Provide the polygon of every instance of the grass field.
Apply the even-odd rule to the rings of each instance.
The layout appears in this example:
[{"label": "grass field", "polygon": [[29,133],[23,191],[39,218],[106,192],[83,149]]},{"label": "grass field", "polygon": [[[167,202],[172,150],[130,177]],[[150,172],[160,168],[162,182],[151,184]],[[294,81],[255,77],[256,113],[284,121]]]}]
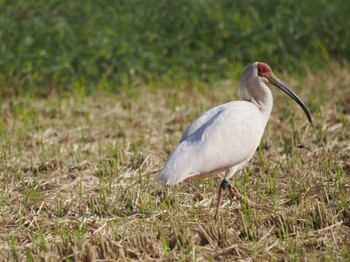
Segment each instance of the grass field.
[{"label": "grass field", "polygon": [[237,79],[223,81],[208,85],[188,82],[170,83],[164,88],[140,84],[123,93],[96,92],[91,96],[84,95],[80,89],[58,95],[53,92],[47,98],[9,97],[1,100],[0,145],[0,221],[1,225],[0,260],[75,260],[175,260],[197,261],[208,260],[299,261],[350,261],[350,149],[349,145],[350,133],[350,67],[333,64],[330,71],[309,72],[302,79],[295,75],[277,74],[303,99],[310,109],[314,123],[310,126],[302,111],[294,102],[272,87],[275,99],[275,106],[260,147],[247,167],[231,180],[241,192],[251,199],[269,206],[271,211],[252,210],[226,194],[219,221],[214,220],[217,190],[220,180],[216,178],[192,182],[185,182],[169,189],[157,183],[155,177],[188,124],[208,108],[238,98]]}]

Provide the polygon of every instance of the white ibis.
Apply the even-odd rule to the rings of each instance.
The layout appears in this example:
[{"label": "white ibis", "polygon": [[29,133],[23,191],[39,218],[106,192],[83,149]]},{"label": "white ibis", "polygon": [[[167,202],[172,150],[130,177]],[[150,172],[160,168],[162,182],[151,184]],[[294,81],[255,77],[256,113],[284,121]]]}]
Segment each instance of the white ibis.
[{"label": "white ibis", "polygon": [[[249,161],[258,147],[273,107],[273,97],[271,92],[266,84],[272,84],[283,91],[299,104],[305,113],[310,123],[312,123],[311,117],[309,112],[305,105],[298,96],[279,79],[274,75],[270,67],[266,64],[262,62],[255,62],[246,69],[241,78],[239,86],[242,99],[241,101],[233,101],[213,108],[203,114],[187,127],[181,138],[180,143],[168,158],[157,179],[168,185],[174,185],[184,180],[203,178],[207,177],[220,173],[224,174],[223,179],[218,192],[218,198],[217,213],[221,204],[222,196],[222,190],[228,188],[231,194],[237,196],[239,200],[242,200],[242,196],[235,187],[231,185],[228,181],[235,173],[243,168]],[[247,201],[253,207],[260,207],[256,203]]]}]

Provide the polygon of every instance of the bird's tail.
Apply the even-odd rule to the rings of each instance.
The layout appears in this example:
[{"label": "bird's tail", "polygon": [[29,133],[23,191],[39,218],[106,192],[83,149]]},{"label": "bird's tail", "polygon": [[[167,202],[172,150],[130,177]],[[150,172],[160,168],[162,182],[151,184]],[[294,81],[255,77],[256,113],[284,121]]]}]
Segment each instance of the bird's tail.
[{"label": "bird's tail", "polygon": [[182,181],[191,176],[192,171],[191,173],[189,162],[190,158],[190,154],[187,152],[182,152],[182,154],[178,154],[176,151],[180,149],[178,148],[174,150],[174,151],[169,157],[165,164],[163,168],[157,176],[157,180],[158,180],[167,185],[174,185]]},{"label": "bird's tail", "polygon": [[157,180],[167,185],[174,185],[182,181],[183,180],[181,175],[182,174],[177,171],[179,170],[173,170],[170,168],[165,164],[165,165],[161,171],[157,176]]}]

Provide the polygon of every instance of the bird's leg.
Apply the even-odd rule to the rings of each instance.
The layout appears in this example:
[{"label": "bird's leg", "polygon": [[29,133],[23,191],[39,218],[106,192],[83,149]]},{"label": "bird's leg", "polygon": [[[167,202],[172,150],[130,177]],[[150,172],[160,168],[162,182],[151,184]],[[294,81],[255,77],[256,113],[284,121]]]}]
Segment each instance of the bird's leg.
[{"label": "bird's leg", "polygon": [[269,210],[267,206],[263,205],[261,205],[255,202],[250,200],[247,198],[245,199],[243,195],[240,193],[239,192],[233,185],[229,184],[227,186],[232,196],[236,196],[239,201],[241,202],[245,201],[248,205],[249,207],[258,209],[262,209]]},{"label": "bird's leg", "polygon": [[215,217],[215,219],[217,219],[219,214],[219,209],[221,205],[222,199],[222,191],[226,189],[227,188],[229,184],[227,180],[224,179],[221,183],[219,187],[218,196],[218,200],[216,212]]}]

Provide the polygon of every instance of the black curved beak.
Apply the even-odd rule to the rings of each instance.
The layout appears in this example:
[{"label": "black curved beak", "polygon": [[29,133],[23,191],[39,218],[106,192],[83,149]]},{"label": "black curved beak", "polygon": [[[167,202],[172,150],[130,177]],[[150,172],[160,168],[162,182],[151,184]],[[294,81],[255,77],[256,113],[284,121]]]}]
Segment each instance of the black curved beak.
[{"label": "black curved beak", "polygon": [[291,97],[294,101],[298,103],[305,113],[307,117],[309,122],[312,124],[312,121],[311,116],[307,108],[300,98],[286,85],[277,77],[273,74],[271,74],[271,75],[268,80],[269,80],[270,83],[274,85],[281,90]]}]

